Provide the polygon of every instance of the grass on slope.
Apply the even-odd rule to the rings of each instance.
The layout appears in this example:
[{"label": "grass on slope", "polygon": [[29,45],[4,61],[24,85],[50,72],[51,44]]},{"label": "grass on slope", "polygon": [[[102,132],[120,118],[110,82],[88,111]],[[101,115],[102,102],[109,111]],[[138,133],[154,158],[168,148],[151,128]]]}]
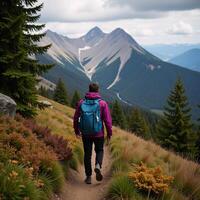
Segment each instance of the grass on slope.
[{"label": "grass on slope", "polygon": [[[119,177],[127,177],[129,171],[133,171],[133,164],[140,164],[141,160],[147,166],[152,167],[161,166],[165,173],[174,177],[174,181],[170,188],[169,193],[161,197],[155,199],[169,199],[182,200],[191,199],[196,200],[200,199],[200,166],[196,163],[189,161],[178,156],[171,152],[165,150],[159,146],[150,141],[146,141],[134,135],[114,127],[113,130],[114,134],[110,147],[113,159],[114,159],[112,170],[114,178],[114,185],[116,185],[116,181],[115,176],[118,180]],[[133,195],[133,199],[149,199],[150,197],[147,198],[147,194],[138,196],[138,193],[143,194],[138,190],[132,186],[135,190],[135,194]],[[122,196],[118,195],[112,199],[122,199]],[[111,184],[110,191],[112,191],[113,187],[112,182]],[[125,183],[127,186],[127,180],[125,179]]]},{"label": "grass on slope", "polygon": [[40,96],[38,100],[42,100],[47,101],[51,103],[53,107],[51,108],[45,108],[44,110],[40,110],[36,118],[37,123],[43,126],[45,126],[51,129],[53,133],[62,136],[68,140],[70,146],[73,150],[73,156],[69,164],[72,169],[77,170],[78,166],[78,162],[83,163],[83,151],[81,141],[76,138],[74,132],[73,128],[72,119],[74,113],[74,109],[73,109],[69,107],[58,103],[52,100]]},{"label": "grass on slope", "polygon": [[72,118],[75,110],[69,107],[58,103],[52,100],[40,96],[39,99],[42,100],[49,101],[52,105],[54,107],[50,108],[51,107],[43,109],[45,110],[40,110],[36,118],[37,123],[43,126],[45,126],[49,127],[52,131],[52,132],[65,138],[69,140],[70,144],[73,145],[77,143],[78,141],[75,136],[74,133],[72,125]]},{"label": "grass on slope", "polygon": [[[53,192],[60,192],[64,183],[64,174],[61,166],[58,161],[57,155],[53,148],[49,148],[49,147],[42,138],[37,137],[35,133],[31,128],[25,125],[25,119],[17,115],[14,119],[7,116],[1,116],[0,119],[0,199],[5,200],[18,200],[22,199],[39,200],[46,200],[51,197]],[[55,139],[52,135],[48,135],[52,138]]]}]

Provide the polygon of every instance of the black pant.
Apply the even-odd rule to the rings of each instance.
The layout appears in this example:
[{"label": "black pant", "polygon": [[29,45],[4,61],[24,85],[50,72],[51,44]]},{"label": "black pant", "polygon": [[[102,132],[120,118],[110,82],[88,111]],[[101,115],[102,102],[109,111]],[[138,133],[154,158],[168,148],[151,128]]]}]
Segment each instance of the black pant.
[{"label": "black pant", "polygon": [[86,176],[90,176],[92,175],[92,171],[91,160],[92,152],[93,142],[95,146],[96,157],[95,164],[99,164],[101,168],[103,159],[103,155],[104,149],[103,151],[104,143],[104,139],[103,137],[97,138],[88,137],[84,137],[82,138],[84,150],[84,160],[85,172]]}]

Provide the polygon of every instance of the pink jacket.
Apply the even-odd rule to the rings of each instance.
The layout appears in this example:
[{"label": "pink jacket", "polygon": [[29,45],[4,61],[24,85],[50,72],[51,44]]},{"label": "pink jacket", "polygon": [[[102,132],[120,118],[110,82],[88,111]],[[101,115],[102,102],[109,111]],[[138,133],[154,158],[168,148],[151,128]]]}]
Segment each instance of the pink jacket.
[{"label": "pink jacket", "polygon": [[[100,110],[102,122],[104,122],[106,129],[108,138],[112,136],[112,120],[109,109],[108,105],[104,100],[100,100]],[[80,111],[80,105],[82,104],[83,100],[82,98],[78,103],[74,116],[73,124],[74,130],[76,135],[80,135],[81,134],[79,129],[78,128],[78,120],[80,116],[81,112]],[[92,99],[97,99],[102,97],[98,94],[100,93],[92,92],[88,92],[87,94],[86,92],[85,98]],[[95,137],[104,137],[104,124],[102,128],[102,129],[99,133],[95,134],[94,138]]]}]

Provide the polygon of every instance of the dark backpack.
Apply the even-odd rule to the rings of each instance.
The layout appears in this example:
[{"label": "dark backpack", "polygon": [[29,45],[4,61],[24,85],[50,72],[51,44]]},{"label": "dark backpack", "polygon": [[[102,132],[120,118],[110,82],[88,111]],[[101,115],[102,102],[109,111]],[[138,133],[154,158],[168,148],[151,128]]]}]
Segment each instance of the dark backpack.
[{"label": "dark backpack", "polygon": [[83,135],[94,135],[102,130],[102,122],[100,114],[100,103],[99,105],[100,99],[84,99],[80,107],[81,114],[78,121],[79,129]]}]

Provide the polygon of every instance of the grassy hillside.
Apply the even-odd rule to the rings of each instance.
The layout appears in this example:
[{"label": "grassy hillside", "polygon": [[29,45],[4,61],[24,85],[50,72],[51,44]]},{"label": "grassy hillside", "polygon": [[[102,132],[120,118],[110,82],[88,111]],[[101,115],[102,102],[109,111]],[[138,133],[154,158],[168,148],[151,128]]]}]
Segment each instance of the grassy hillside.
[{"label": "grassy hillside", "polygon": [[[115,127],[113,129],[113,137],[110,145],[110,149],[113,160],[112,171],[113,176],[110,187],[108,190],[108,199],[134,199],[138,200],[147,199],[169,199],[182,200],[191,199],[196,200],[200,199],[200,166],[193,162],[182,158],[176,155],[172,152],[167,151],[150,141],[146,141],[130,133]],[[61,105],[53,101],[49,100],[52,103],[53,107],[41,111],[37,117],[37,122],[43,125],[50,127],[55,134],[61,135],[70,140],[70,145],[77,147],[77,146],[81,147],[80,141],[75,138],[73,131],[71,118],[73,117],[74,110],[66,106]],[[129,179],[128,174],[136,169],[135,165],[139,165],[142,161],[145,166],[151,168],[160,166],[163,171],[163,175],[168,175],[174,177],[173,181],[169,186],[169,190],[167,194],[161,196],[153,194],[153,192],[148,193],[143,189],[138,189],[133,182]],[[78,151],[75,157],[82,157],[81,151]],[[46,98],[40,97],[44,100]]]},{"label": "grassy hillside", "polygon": [[74,137],[72,125],[72,119],[74,111],[75,110],[71,108],[58,103],[52,100],[48,99],[44,97],[39,97],[40,100],[44,100],[49,101],[52,105],[53,107],[51,108],[47,108],[43,110],[40,110],[36,118],[37,123],[43,126],[49,127],[55,134],[62,136],[70,140],[71,143],[73,143],[77,141],[75,137]]},{"label": "grassy hillside", "polygon": [[53,133],[59,136],[63,137],[68,141],[73,153],[72,158],[69,163],[69,165],[72,169],[77,170],[78,166],[79,163],[83,164],[83,150],[82,146],[81,141],[76,138],[74,134],[72,123],[72,119],[73,117],[74,111],[71,107],[65,106],[54,101],[40,96],[39,99],[41,100],[48,101],[52,104],[52,108],[46,108],[43,110],[39,111],[37,116],[36,117],[36,123],[42,126],[47,127],[52,130]]},{"label": "grassy hillside", "polygon": [[[26,120],[19,116],[14,119],[4,116],[0,116],[0,200],[7,200],[27,199],[34,200],[46,200],[50,198],[54,192],[60,192],[64,183],[64,172],[59,161],[60,152],[56,151],[59,147],[56,145],[60,140],[50,133],[44,132],[47,129],[40,128],[32,121]],[[64,153],[68,152],[63,160],[68,161],[71,156],[71,149],[68,148],[68,144],[66,140],[62,140],[62,142],[66,147]],[[39,138],[37,133],[41,133]]]},{"label": "grassy hillside", "polygon": [[[0,116],[0,200],[14,200],[18,199],[43,200],[50,199],[54,193],[58,193],[62,191],[67,174],[68,176],[69,167],[75,170],[77,170],[79,163],[83,163],[83,153],[81,143],[75,137],[73,133],[72,124],[70,118],[73,114],[73,110],[69,108],[53,102],[53,108],[48,108],[43,110],[39,110],[36,119],[25,119],[18,115],[13,119],[6,116]],[[48,100],[41,97],[40,100]]]},{"label": "grassy hillside", "polygon": [[[114,160],[112,169],[113,175],[113,182],[110,187],[109,191],[109,195],[115,199],[121,199],[121,195],[125,200],[128,195],[129,199],[148,199],[152,197],[152,199],[169,199],[182,200],[191,199],[196,200],[200,199],[200,165],[176,155],[172,152],[167,151],[150,141],[146,141],[134,135],[114,127],[114,136],[111,142],[110,148],[112,156]],[[146,167],[153,168],[157,168],[158,166],[163,170],[163,174],[169,175],[175,178],[171,184],[170,184],[168,193],[161,196],[153,194],[148,196],[148,192],[143,189],[139,189],[130,181],[127,182],[129,172],[134,172],[137,166],[141,165],[141,161]],[[124,193],[123,189],[120,194],[112,191],[119,191],[118,187],[123,185],[125,184],[127,188],[131,187],[134,192],[132,194],[122,194]],[[147,175],[146,184],[150,184]],[[124,177],[120,180],[119,177]]]}]

